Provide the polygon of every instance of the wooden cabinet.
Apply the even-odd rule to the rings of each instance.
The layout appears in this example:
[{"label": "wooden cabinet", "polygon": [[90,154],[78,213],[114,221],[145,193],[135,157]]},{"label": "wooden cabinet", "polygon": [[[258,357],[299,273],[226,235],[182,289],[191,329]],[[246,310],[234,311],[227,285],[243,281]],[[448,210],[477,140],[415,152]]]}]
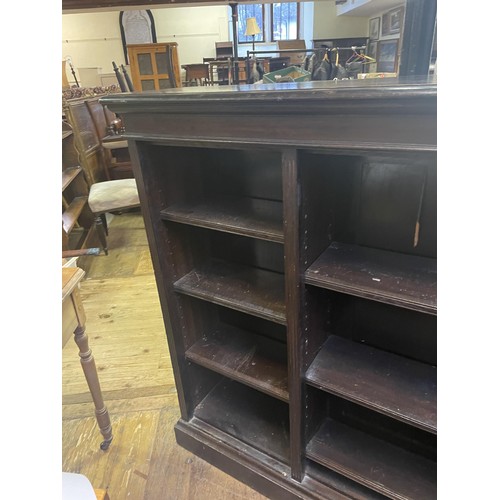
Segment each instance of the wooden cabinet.
[{"label": "wooden cabinet", "polygon": [[196,92],[166,92],[154,97],[107,96],[102,100],[123,118],[133,159],[137,164],[137,177],[182,414],[174,429],[179,444],[271,498],[367,498],[427,499],[436,498],[436,163],[436,86],[431,84],[355,80],[340,82],[311,82],[271,89],[224,87]]},{"label": "wooden cabinet", "polygon": [[[175,42],[170,43],[134,44],[127,45],[130,66],[130,71],[135,91],[158,90],[182,86],[177,48],[178,44]],[[175,80],[175,85],[172,84],[172,80]]]}]

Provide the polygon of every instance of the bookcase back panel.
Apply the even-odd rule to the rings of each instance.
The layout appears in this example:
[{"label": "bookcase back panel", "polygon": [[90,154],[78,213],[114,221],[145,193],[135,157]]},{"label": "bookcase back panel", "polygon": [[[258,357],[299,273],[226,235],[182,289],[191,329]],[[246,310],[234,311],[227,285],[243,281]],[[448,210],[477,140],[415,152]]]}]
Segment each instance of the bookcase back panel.
[{"label": "bookcase back panel", "polygon": [[282,343],[286,343],[286,327],[266,320],[226,308],[218,307],[219,317],[221,322],[243,329],[251,331],[263,337]]},{"label": "bookcase back panel", "polygon": [[416,453],[432,460],[436,460],[436,435],[431,434],[424,431],[390,418],[359,405],[357,405],[346,400],[332,395],[326,395],[327,405],[327,417],[380,439],[409,451]]},{"label": "bookcase back panel", "polygon": [[323,339],[325,333],[341,336],[358,342],[362,342],[380,349],[433,365],[437,364],[437,320],[436,316],[425,314],[340,293],[308,287],[309,303],[315,305],[316,316],[320,315],[318,332],[313,333]]},{"label": "bookcase back panel", "polygon": [[204,161],[211,167],[207,169],[204,181],[207,193],[213,193],[217,195],[230,195],[242,197],[260,198],[270,200],[283,201],[281,171],[281,153],[254,148],[250,150],[222,150],[216,149],[204,150],[203,155]]},{"label": "bookcase back panel", "polygon": [[284,272],[283,253],[283,245],[272,242],[232,235],[225,233],[212,231],[210,234],[210,250],[212,258],[228,261],[280,273]]},{"label": "bookcase back panel", "polygon": [[207,265],[214,260],[218,260],[267,270],[283,274],[283,245],[276,243],[239,236],[170,222],[166,222],[169,244],[175,244],[182,252],[175,254],[180,257],[174,260],[179,263],[174,275],[180,277],[195,267]]},{"label": "bookcase back panel", "polygon": [[331,240],[428,257],[436,256],[436,158],[433,153],[392,153],[350,154],[321,154],[302,151],[299,157],[303,190],[304,213],[309,215],[307,223],[314,229],[314,225],[321,224]]},{"label": "bookcase back panel", "polygon": [[155,169],[159,185],[155,187],[162,190],[169,204],[180,201],[191,200],[210,199],[222,196],[243,197],[280,201],[283,199],[281,174],[281,152],[264,150],[254,148],[246,150],[197,148],[190,148],[179,146],[160,145],[154,143],[138,142],[139,153],[146,158],[143,173],[147,176],[149,169]]}]

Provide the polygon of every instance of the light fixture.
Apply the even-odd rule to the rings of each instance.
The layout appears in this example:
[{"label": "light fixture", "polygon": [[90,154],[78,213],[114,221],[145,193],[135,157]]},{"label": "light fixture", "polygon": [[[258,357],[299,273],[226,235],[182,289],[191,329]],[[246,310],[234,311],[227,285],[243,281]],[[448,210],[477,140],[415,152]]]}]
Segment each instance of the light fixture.
[{"label": "light fixture", "polygon": [[251,17],[246,19],[246,27],[245,36],[252,36],[252,50],[255,51],[255,35],[261,33],[261,31],[258,25],[255,17]]}]

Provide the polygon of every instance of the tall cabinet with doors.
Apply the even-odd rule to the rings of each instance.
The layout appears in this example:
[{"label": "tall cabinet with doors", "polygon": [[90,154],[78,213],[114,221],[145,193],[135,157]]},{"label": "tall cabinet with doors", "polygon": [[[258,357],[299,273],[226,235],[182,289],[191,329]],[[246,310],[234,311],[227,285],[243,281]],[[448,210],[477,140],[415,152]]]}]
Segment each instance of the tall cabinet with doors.
[{"label": "tall cabinet with doors", "polygon": [[178,443],[271,498],[360,498],[428,499],[436,497],[436,281],[436,87],[431,83],[370,81],[310,82],[267,89],[226,87],[214,91],[166,92],[156,96],[106,96],[103,101],[124,120],[137,178],[178,393],[181,417],[174,427]]},{"label": "tall cabinet with doors", "polygon": [[159,90],[178,87],[182,87],[179,62],[177,49],[178,45],[175,41],[166,43],[130,44],[126,46],[129,58],[130,70],[135,91],[140,91]]}]

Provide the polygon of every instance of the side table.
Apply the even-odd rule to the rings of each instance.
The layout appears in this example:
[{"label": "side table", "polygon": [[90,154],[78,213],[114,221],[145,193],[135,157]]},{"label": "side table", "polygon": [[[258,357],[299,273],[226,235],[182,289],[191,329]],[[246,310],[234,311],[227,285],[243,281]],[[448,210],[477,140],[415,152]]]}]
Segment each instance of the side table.
[{"label": "side table", "polygon": [[85,274],[83,270],[77,267],[62,268],[62,342],[63,348],[71,335],[74,334],[74,339],[79,349],[80,360],[95,407],[95,413],[98,425],[104,440],[100,445],[101,450],[107,450],[113,438],[112,433],[112,428],[108,411],[104,403],[95,363],[85,330],[86,318],[78,286]]}]

